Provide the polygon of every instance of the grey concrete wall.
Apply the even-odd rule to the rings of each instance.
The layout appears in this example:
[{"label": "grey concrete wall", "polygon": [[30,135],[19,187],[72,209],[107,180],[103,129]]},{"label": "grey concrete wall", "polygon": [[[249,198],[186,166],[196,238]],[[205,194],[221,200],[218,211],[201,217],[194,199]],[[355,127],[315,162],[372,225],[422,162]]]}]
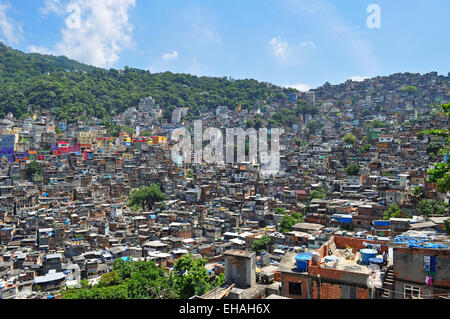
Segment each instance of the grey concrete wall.
[{"label": "grey concrete wall", "polygon": [[255,256],[251,257],[252,258],[229,256],[225,256],[225,279],[227,283],[235,283],[239,287],[245,288],[250,287],[256,284],[256,263]]},{"label": "grey concrete wall", "polygon": [[426,274],[424,268],[424,256],[437,256],[436,261],[436,272],[433,276],[434,281],[448,282],[450,275],[450,255],[448,250],[436,250],[414,249],[409,249],[408,252],[400,251],[394,248],[394,271],[396,279],[406,280],[421,283],[425,283]]}]

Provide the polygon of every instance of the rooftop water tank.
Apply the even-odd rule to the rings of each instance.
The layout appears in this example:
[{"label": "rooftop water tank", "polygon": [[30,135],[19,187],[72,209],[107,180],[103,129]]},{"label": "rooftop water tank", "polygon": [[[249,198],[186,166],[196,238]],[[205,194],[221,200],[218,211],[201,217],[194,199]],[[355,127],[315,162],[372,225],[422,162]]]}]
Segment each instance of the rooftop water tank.
[{"label": "rooftop water tank", "polygon": [[339,261],[339,258],[336,256],[326,256],[324,259],[327,268],[331,268],[336,269],[337,265]]},{"label": "rooftop water tank", "polygon": [[364,249],[360,250],[361,255],[362,263],[367,265],[371,262],[368,261],[372,258],[376,258],[378,254],[376,250],[372,249]]},{"label": "rooftop water tank", "polygon": [[308,266],[309,262],[312,258],[312,253],[299,253],[295,258],[296,260],[297,270],[301,272],[307,272],[308,270]]}]

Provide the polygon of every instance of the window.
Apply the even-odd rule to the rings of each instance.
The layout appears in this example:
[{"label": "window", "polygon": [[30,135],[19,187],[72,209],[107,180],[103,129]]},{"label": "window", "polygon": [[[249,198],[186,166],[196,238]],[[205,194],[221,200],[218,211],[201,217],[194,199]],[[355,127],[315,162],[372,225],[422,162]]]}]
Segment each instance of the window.
[{"label": "window", "polygon": [[302,284],[300,283],[290,282],[289,285],[289,295],[301,296],[302,294]]},{"label": "window", "polygon": [[410,299],[419,298],[420,296],[420,287],[407,285],[404,285],[404,299]]}]

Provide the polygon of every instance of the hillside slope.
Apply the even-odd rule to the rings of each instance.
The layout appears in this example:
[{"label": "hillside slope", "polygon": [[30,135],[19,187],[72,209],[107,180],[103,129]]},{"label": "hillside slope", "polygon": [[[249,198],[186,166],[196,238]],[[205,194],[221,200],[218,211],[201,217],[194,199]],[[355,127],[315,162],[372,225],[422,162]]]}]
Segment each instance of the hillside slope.
[{"label": "hillside slope", "polygon": [[244,108],[255,106],[262,100],[267,100],[272,97],[285,98],[285,94],[296,90],[280,88],[253,80],[229,80],[225,78],[200,77],[184,74],[174,74],[169,72],[152,74],[148,71],[128,68],[122,71],[96,68],[62,57],[56,57],[37,54],[27,54],[10,48],[0,43],[0,118],[11,112],[19,117],[44,109],[50,109],[60,119],[73,121],[78,117],[86,118],[92,116],[99,118],[105,118],[123,111],[128,107],[137,105],[142,98],[152,96],[164,110],[165,115],[169,117],[175,107],[189,107],[194,115],[202,109],[213,109],[220,105],[236,106],[241,103]]}]

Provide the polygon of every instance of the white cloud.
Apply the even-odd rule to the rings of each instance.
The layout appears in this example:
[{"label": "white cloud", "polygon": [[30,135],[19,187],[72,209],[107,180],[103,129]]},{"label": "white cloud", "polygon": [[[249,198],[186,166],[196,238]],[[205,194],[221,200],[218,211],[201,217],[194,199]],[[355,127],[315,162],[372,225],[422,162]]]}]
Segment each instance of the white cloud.
[{"label": "white cloud", "polygon": [[47,15],[51,13],[55,13],[59,15],[62,14],[64,14],[65,10],[63,4],[61,4],[60,0],[46,0],[45,3],[44,7],[40,8],[39,11],[42,15]]},{"label": "white cloud", "polygon": [[357,82],[359,82],[363,81],[367,79],[370,79],[370,77],[358,76],[354,76],[350,77],[350,80]]},{"label": "white cloud", "polygon": [[193,27],[196,32],[202,35],[208,39],[218,43],[220,43],[222,42],[221,38],[208,28],[206,27],[200,27],[199,25],[195,24],[194,23]]},{"label": "white cloud", "polygon": [[301,46],[306,47],[310,46],[311,48],[315,49],[317,48],[314,42],[312,41],[308,41],[310,42],[303,42],[302,41]]},{"label": "white cloud", "polygon": [[288,51],[289,45],[287,41],[283,41],[280,37],[275,37],[277,38],[272,38],[269,43],[269,50],[271,54],[278,58],[282,60],[286,60],[288,56]]},{"label": "white cloud", "polygon": [[290,88],[297,89],[297,90],[302,92],[306,92],[312,89],[312,88],[309,84],[301,83],[297,83],[299,84],[285,85],[286,88]]},{"label": "white cloud", "polygon": [[2,35],[6,40],[8,42],[13,44],[17,44],[21,40],[23,39],[23,33],[22,26],[13,21],[10,17],[7,16],[6,12],[11,8],[11,4],[8,2],[4,3],[0,3],[0,30]]},{"label": "white cloud", "polygon": [[170,53],[165,53],[162,57],[163,60],[168,60],[177,59],[179,56],[179,52],[178,52],[174,50]]},{"label": "white cloud", "polygon": [[193,57],[192,60],[192,64],[187,68],[187,72],[194,75],[201,76],[212,76],[209,69],[204,65],[198,61],[196,57]]},{"label": "white cloud", "polygon": [[[64,1],[58,0],[47,0],[44,7],[40,9],[41,14],[45,14],[54,13],[64,19],[65,25],[61,28],[62,40],[55,44],[54,52],[61,55],[100,67],[112,67],[119,59],[119,54],[125,49],[130,48],[134,45],[131,35],[133,27],[129,22],[129,10],[135,6],[135,0],[68,0]],[[38,48],[42,50],[52,51],[44,48]]]},{"label": "white cloud", "polygon": [[50,50],[44,47],[40,47],[31,45],[31,46],[28,47],[28,50],[33,53],[37,53],[47,55],[52,55],[56,56],[57,54],[57,53]]},{"label": "white cloud", "polygon": [[366,70],[367,73],[378,73],[380,62],[375,52],[374,47],[361,27],[353,24],[346,19],[332,2],[328,0],[284,0],[285,6],[290,12],[295,10],[301,14],[306,15],[316,21],[324,33],[330,33],[342,46],[341,50],[347,55],[353,58],[353,60]]}]

